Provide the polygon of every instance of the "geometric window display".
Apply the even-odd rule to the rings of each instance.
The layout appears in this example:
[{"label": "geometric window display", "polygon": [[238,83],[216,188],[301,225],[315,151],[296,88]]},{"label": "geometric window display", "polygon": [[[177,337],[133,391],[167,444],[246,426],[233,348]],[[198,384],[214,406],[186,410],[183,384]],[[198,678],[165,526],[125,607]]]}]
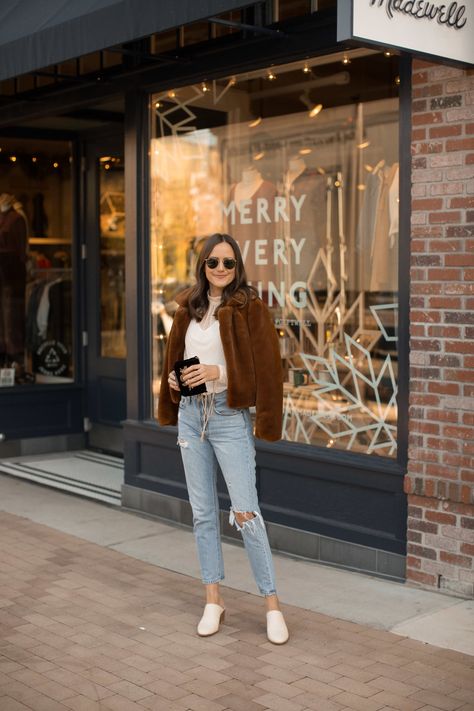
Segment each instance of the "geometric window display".
[{"label": "geometric window display", "polygon": [[248,279],[270,310],[278,334],[284,377],[283,439],[297,443],[394,458],[397,444],[398,309],[398,60],[376,50],[356,49],[345,52],[177,88],[152,96],[150,119],[151,318],[154,415],[156,411],[164,350],[176,306],[175,294],[194,283],[194,267],[204,238],[217,231],[231,234],[240,246]]}]

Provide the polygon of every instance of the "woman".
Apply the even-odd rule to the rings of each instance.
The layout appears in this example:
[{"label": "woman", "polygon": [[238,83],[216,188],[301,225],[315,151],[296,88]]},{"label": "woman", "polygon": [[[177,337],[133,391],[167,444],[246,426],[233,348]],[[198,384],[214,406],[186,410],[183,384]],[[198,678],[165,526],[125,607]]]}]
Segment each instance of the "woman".
[{"label": "woman", "polygon": [[[206,241],[201,251],[196,268],[196,285],[182,293],[176,299],[179,305],[168,340],[163,372],[169,376],[162,379],[157,420],[163,425],[178,425],[178,436],[191,506],[202,577],[206,593],[206,605],[197,629],[199,636],[208,636],[218,632],[225,610],[219,586],[224,574],[219,525],[219,510],[216,486],[217,463],[221,468],[231,499],[230,522],[240,530],[260,594],[265,595],[268,640],[276,644],[287,642],[288,632],[276,594],[272,557],[265,527],[258,504],[255,475],[255,448],[249,406],[256,406],[255,436],[270,441],[278,440],[281,435],[282,401],[282,375],[278,339],[268,310],[247,282],[240,250],[235,240],[227,234],[215,234]],[[183,369],[180,376],[183,385],[194,388],[205,383],[208,392],[188,397],[180,397],[180,389],[173,369],[175,362],[198,355],[200,363]]]}]

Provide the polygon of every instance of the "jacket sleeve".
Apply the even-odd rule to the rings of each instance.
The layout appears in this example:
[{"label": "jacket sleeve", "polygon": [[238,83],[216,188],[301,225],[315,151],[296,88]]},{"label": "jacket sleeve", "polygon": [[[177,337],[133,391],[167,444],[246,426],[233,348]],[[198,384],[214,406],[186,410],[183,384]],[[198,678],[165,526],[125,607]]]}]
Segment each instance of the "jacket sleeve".
[{"label": "jacket sleeve", "polygon": [[160,425],[174,425],[177,423],[178,405],[180,396],[177,392],[174,398],[168,383],[168,373],[172,370],[174,363],[171,363],[171,353],[176,335],[177,326],[175,321],[169,334],[166,348],[162,371],[158,407],[158,421]]},{"label": "jacket sleeve", "polygon": [[255,437],[270,441],[275,441],[281,439],[282,423],[283,383],[283,376],[278,338],[269,310],[261,300],[257,298],[250,301],[248,316],[249,328],[255,372],[256,388],[256,418]]}]

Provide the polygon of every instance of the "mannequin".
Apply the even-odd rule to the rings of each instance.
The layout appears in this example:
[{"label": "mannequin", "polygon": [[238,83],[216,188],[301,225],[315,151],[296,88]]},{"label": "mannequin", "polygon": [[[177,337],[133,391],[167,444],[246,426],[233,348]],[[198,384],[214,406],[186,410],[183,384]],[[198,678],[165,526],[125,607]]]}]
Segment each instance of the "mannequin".
[{"label": "mannequin", "polygon": [[18,204],[14,196],[3,193],[0,197],[0,362],[10,364],[14,362],[24,365],[25,331],[25,299],[26,277],[27,237],[27,227],[25,217],[13,207]]},{"label": "mannequin", "polygon": [[[307,166],[304,159],[297,153],[289,157],[288,166],[282,182],[282,192],[288,202],[293,198],[301,202],[301,210],[297,217],[295,212],[290,210],[290,220],[286,228],[286,236],[294,240],[300,245],[304,239],[300,257],[297,262],[292,258],[290,265],[291,282],[301,281],[307,282],[314,262],[320,248],[324,248],[326,237],[326,178]],[[326,276],[319,272],[311,282],[312,289],[320,289],[326,287]]]},{"label": "mannequin", "polygon": [[238,242],[242,252],[248,281],[258,288],[260,281],[262,292],[268,291],[268,282],[275,278],[275,267],[273,257],[273,244],[276,234],[276,225],[274,219],[274,205],[277,192],[275,185],[269,181],[265,180],[258,169],[252,164],[248,164],[243,167],[240,181],[230,188],[229,203],[235,207],[227,227],[228,231]]}]

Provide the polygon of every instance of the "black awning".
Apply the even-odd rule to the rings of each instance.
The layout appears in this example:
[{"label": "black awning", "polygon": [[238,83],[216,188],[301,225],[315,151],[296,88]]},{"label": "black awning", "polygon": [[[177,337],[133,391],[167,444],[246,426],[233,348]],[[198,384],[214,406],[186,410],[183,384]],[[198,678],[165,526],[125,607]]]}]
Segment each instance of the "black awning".
[{"label": "black awning", "polygon": [[144,37],[148,35],[250,5],[243,0],[41,0],[2,0],[0,4],[0,81],[105,48]]}]

